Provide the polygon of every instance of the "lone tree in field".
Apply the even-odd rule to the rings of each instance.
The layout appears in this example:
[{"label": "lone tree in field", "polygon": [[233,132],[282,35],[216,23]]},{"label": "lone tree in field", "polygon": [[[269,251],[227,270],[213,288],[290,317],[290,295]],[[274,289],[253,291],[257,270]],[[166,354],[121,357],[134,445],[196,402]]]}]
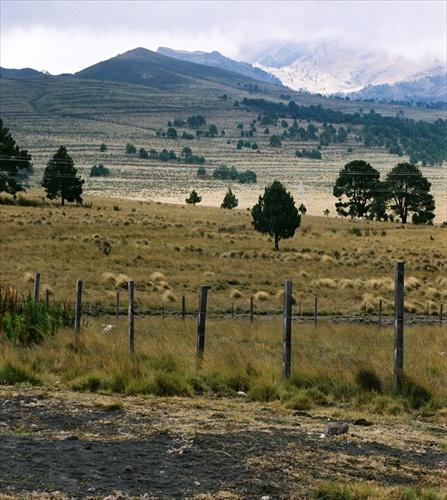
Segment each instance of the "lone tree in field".
[{"label": "lone tree in field", "polygon": [[221,208],[228,209],[236,208],[238,205],[238,200],[232,191],[229,187],[228,190],[225,196],[221,205]]},{"label": "lone tree in field", "polygon": [[431,224],[435,216],[434,212],[435,206],[434,198],[429,192],[432,184],[423,176],[419,168],[413,164],[405,163],[400,163],[393,168],[388,174],[386,180],[387,195],[391,202],[390,209],[401,218],[402,223],[406,224],[409,213],[412,212],[412,222],[416,224]]},{"label": "lone tree in field", "polygon": [[202,197],[198,195],[198,193],[194,190],[192,190],[188,198],[185,199],[186,203],[189,204],[196,205],[196,203],[200,203],[202,199]]},{"label": "lone tree in field", "polygon": [[296,230],[301,224],[301,219],[292,196],[279,181],[275,180],[271,185],[266,187],[264,195],[259,197],[257,204],[252,207],[251,212],[253,218],[252,223],[255,230],[261,233],[273,236],[275,240],[275,249],[279,250],[279,240],[293,237]]},{"label": "lone tree in field", "polygon": [[362,160],[355,160],[348,163],[340,172],[333,189],[333,195],[339,199],[339,202],[335,204],[337,213],[342,216],[361,217],[366,217],[371,208],[371,204],[377,194],[380,190],[380,173],[368,163]]},{"label": "lone tree in field", "polygon": [[11,135],[8,128],[4,127],[2,119],[0,119],[0,192],[5,192],[14,196],[19,191],[24,191],[22,184],[22,179],[27,177],[32,170],[32,166],[30,162],[31,156],[27,150],[22,150],[17,146],[15,141]]},{"label": "lone tree in field", "polygon": [[68,154],[65,146],[61,146],[58,150],[48,162],[43,177],[42,185],[45,189],[47,198],[52,199],[61,198],[61,205],[64,206],[65,201],[71,202],[82,203],[82,197],[84,180],[78,175],[72,159]]}]

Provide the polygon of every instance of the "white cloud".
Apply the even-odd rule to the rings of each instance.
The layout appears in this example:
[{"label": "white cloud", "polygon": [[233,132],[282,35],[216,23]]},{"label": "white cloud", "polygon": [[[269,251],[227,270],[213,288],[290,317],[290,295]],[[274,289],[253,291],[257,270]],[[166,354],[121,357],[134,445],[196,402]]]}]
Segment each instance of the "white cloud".
[{"label": "white cloud", "polygon": [[9,68],[31,67],[40,70],[45,69],[54,74],[78,71],[95,63],[140,46],[154,51],[160,46],[186,50],[219,51],[225,55],[237,59],[247,45],[257,44],[260,48],[271,40],[296,42],[313,40],[330,35],[367,48],[384,48],[394,53],[417,58],[433,56],[446,60],[446,2],[442,1],[246,1],[102,1],[16,1],[1,0],[1,30],[0,65]]}]

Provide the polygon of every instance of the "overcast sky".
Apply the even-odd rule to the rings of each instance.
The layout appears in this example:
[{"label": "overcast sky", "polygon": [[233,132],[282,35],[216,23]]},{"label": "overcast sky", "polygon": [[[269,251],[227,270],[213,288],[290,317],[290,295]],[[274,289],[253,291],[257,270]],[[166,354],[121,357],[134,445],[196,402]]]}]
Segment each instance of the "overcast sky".
[{"label": "overcast sky", "polygon": [[191,51],[198,50],[209,52],[216,50],[236,60],[245,60],[244,51],[251,45],[259,50],[269,41],[298,42],[329,36],[347,40],[355,46],[386,48],[395,53],[413,58],[435,58],[446,61],[446,0],[424,1],[387,0],[327,1],[242,1],[95,1],[91,0],[75,1],[0,0],[1,25],[0,66],[7,68],[32,68],[40,71],[45,70],[53,74],[72,73],[137,47],[143,47],[154,51],[160,46]]}]

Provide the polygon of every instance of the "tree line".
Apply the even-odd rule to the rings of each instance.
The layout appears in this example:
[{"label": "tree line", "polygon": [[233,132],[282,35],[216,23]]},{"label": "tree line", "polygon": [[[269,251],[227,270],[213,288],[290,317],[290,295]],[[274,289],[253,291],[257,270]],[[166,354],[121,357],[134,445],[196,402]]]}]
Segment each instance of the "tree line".
[{"label": "tree line", "polygon": [[447,137],[447,120],[439,119],[432,123],[420,120],[416,121],[399,115],[395,117],[383,116],[371,109],[368,113],[364,113],[362,109],[355,113],[345,113],[324,108],[320,104],[311,106],[297,105],[294,101],[290,101],[287,105],[281,102],[276,103],[260,98],[244,98],[242,104],[248,108],[263,112],[264,116],[261,120],[261,124],[275,123],[281,117],[287,117],[297,120],[311,121],[326,124],[334,124],[357,125],[362,126],[362,134],[358,139],[367,147],[386,147],[390,154],[409,155],[410,163],[415,164],[420,162],[422,166],[429,165],[438,165],[447,159],[447,150],[445,146]]}]

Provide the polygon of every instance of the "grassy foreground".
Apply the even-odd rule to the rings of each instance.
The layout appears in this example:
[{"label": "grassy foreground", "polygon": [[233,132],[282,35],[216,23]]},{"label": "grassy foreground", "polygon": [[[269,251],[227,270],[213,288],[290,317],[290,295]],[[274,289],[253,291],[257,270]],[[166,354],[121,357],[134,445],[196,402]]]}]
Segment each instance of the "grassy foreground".
[{"label": "grassy foreground", "polygon": [[[446,480],[441,461],[447,445],[442,437],[446,413],[447,334],[436,315],[447,294],[445,228],[353,221],[305,216],[295,238],[281,242],[279,253],[273,250],[273,241],[252,231],[249,212],[97,198],[86,199],[87,207],[44,205],[39,207],[1,206],[1,285],[32,294],[35,272],[41,273],[41,293],[50,290],[50,302],[74,301],[76,280],[84,280],[84,306],[80,343],[75,347],[73,327],[63,328],[32,346],[20,347],[1,338],[0,371],[1,396],[3,401],[21,400],[29,393],[45,408],[63,400],[69,415],[76,414],[80,407],[118,414],[98,422],[133,422],[138,414],[140,423],[160,410],[160,424],[147,430],[149,437],[174,432],[186,450],[205,428],[232,438],[234,431],[248,433],[250,443],[258,434],[261,447],[270,436],[287,441],[298,425],[307,431],[309,442],[291,444],[280,451],[246,457],[246,467],[258,477],[285,475],[291,492],[280,498],[445,500]],[[393,331],[387,322],[380,330],[375,321],[379,299],[389,320],[393,306],[393,265],[396,260],[405,260],[406,316],[415,324],[405,324],[405,382],[399,392],[393,389]],[[286,279],[292,279],[295,317],[292,327],[292,374],[288,381],[282,381],[282,289]],[[210,285],[204,362],[197,362],[196,349],[198,286]],[[362,419],[375,422],[371,431],[352,430],[348,437],[317,445],[329,419],[352,422]],[[136,290],[135,354],[128,354],[127,283],[133,278]],[[51,493],[51,489],[15,493],[6,489],[0,488],[0,498],[70,498],[67,492]],[[185,495],[196,500],[245,498],[236,489],[223,488]],[[10,439],[33,436],[30,425],[19,419],[16,427],[0,429],[0,436]],[[218,440],[216,456],[229,457],[241,434],[225,449]],[[315,294],[319,300],[320,317],[316,326],[305,317],[312,314]],[[39,412],[36,432],[53,439]],[[91,439],[88,421],[77,430],[80,441]],[[436,466],[416,461],[420,449],[421,456],[434,457]],[[115,318],[116,291],[121,293],[121,316]],[[255,305],[255,319],[251,323],[247,314],[251,297]],[[126,440],[136,427],[130,424],[117,439]],[[183,322],[180,314],[183,295],[189,313]],[[139,498],[124,491],[108,498]],[[343,316],[344,322],[329,321],[328,316]],[[375,324],[360,324],[359,318],[373,319]],[[377,458],[377,449],[391,450]],[[351,458],[363,447],[361,458]],[[321,462],[321,453],[331,458]]]}]

